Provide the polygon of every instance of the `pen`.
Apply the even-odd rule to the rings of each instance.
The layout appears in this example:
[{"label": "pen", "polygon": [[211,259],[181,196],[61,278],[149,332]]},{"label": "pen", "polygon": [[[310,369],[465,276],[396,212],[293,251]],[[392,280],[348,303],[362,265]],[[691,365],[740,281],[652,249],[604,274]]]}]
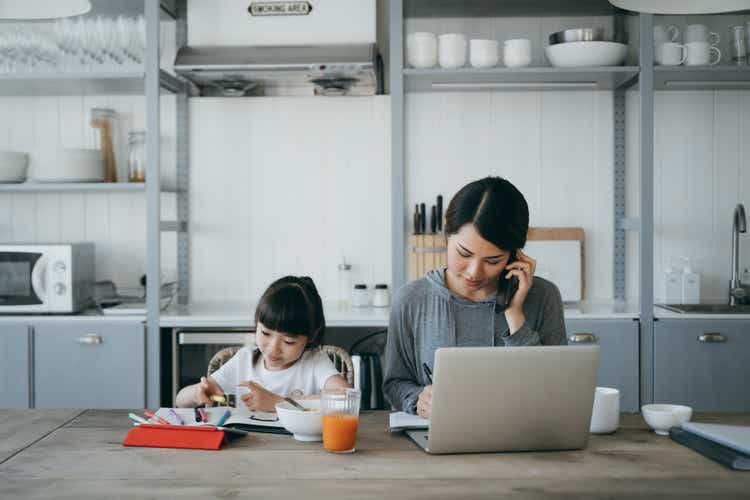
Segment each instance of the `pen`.
[{"label": "pen", "polygon": [[227,409],[222,415],[219,419],[216,424],[215,424],[217,428],[223,426],[223,425],[229,417],[231,412]]},{"label": "pen", "polygon": [[145,415],[150,418],[155,418],[160,424],[171,425],[170,422],[156,415],[152,412],[149,410],[145,410]]},{"label": "pen", "polygon": [[207,415],[205,409],[201,407],[200,406],[197,410],[200,416],[200,421],[205,423],[206,421],[207,423]]},{"label": "pen", "polygon": [[129,418],[137,422],[142,423],[148,423],[148,421],[137,415],[133,413],[129,413]]},{"label": "pen", "polygon": [[430,385],[433,383],[432,380],[432,373],[426,362],[422,365]]},{"label": "pen", "polygon": [[180,425],[185,425],[183,420],[182,419],[174,410],[174,409],[171,408],[168,410],[170,414],[179,424]]}]

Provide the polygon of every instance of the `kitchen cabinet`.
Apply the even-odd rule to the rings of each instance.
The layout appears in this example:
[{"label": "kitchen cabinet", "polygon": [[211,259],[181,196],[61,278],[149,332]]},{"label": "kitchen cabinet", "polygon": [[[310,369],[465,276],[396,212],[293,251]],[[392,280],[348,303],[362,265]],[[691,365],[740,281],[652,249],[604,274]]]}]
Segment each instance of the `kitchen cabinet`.
[{"label": "kitchen cabinet", "polygon": [[654,402],[689,405],[696,411],[721,411],[738,412],[750,410],[750,393],[747,389],[747,382],[750,378],[750,320],[667,320],[661,319],[655,322],[654,335]]},{"label": "kitchen cabinet", "polygon": [[34,372],[34,407],[39,408],[141,408],[145,406],[145,330],[142,324],[115,324],[99,323],[85,324],[65,322],[40,323],[33,328]]},{"label": "kitchen cabinet", "polygon": [[597,386],[612,387],[620,390],[620,407],[623,412],[639,412],[639,380],[638,376],[639,366],[638,360],[639,354],[639,322],[631,319],[619,319],[615,320],[565,320],[569,345],[595,344],[600,346],[600,365],[597,377]]},{"label": "kitchen cabinet", "polygon": [[7,409],[22,409],[30,407],[30,359],[31,347],[29,342],[30,334],[29,325],[21,323],[2,323],[0,327],[0,408]]}]

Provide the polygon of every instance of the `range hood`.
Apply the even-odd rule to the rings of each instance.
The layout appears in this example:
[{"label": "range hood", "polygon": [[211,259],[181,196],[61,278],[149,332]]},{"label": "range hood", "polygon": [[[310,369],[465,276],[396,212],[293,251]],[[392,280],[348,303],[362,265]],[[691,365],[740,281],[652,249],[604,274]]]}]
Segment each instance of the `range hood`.
[{"label": "range hood", "polygon": [[283,46],[189,46],[179,49],[175,63],[175,71],[195,84],[203,96],[223,96],[227,97],[271,95],[276,96],[297,95],[374,95],[382,92],[382,63],[375,44],[342,44],[337,45]]}]

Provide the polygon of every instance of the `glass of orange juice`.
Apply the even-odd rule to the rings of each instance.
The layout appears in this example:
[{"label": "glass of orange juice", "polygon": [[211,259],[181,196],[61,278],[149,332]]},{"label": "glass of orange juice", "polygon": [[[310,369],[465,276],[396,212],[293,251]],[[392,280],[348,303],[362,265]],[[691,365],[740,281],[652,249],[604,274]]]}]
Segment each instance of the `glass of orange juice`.
[{"label": "glass of orange juice", "polygon": [[356,436],[358,425],[361,395],[358,389],[334,389],[332,390],[322,390],[321,395],[321,403],[323,446],[328,451],[339,453],[351,453],[355,451]]}]

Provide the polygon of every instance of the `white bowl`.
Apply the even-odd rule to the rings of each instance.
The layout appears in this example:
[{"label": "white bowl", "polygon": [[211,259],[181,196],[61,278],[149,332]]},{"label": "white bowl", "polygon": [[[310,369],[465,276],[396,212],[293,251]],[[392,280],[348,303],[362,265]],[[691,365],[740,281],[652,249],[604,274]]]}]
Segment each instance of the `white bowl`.
[{"label": "white bowl", "polygon": [[283,426],[293,434],[295,439],[308,442],[317,441],[322,441],[322,419],[319,399],[309,399],[305,400],[296,400],[301,404],[309,411],[303,411],[293,407],[289,402],[281,402],[276,405],[276,411]]},{"label": "white bowl", "polygon": [[40,182],[103,182],[105,178],[105,167],[102,152],[98,149],[70,148],[61,148],[57,152],[54,162],[36,163],[32,169],[32,180]]},{"label": "white bowl", "polygon": [[641,407],[641,412],[646,423],[655,430],[656,434],[663,435],[668,435],[668,432],[671,427],[680,426],[691,419],[693,411],[691,407],[678,405],[664,404],[649,404]]},{"label": "white bowl", "polygon": [[28,162],[28,153],[11,151],[0,151],[0,183],[18,183],[26,181]]},{"label": "white bowl", "polygon": [[627,54],[627,45],[615,42],[595,41],[584,41],[582,42],[571,42],[552,45],[545,47],[547,58],[552,66],[557,67],[586,67],[609,66],[621,65],[624,61]]}]

